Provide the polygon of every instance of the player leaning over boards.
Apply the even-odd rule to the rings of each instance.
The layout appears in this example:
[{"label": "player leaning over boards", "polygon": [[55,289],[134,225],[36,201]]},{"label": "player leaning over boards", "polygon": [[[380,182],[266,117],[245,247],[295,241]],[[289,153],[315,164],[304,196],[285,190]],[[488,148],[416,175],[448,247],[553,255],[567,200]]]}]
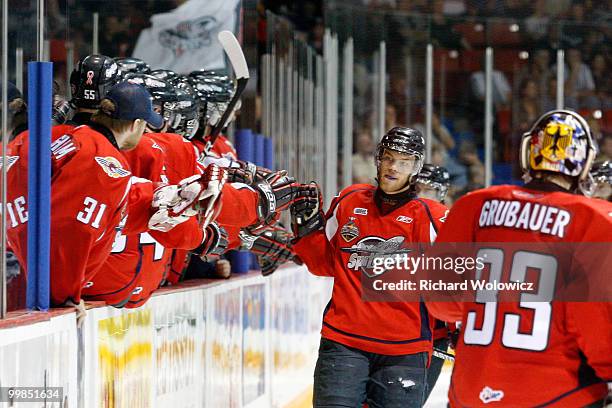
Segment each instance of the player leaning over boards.
[{"label": "player leaning over boards", "polygon": [[[523,137],[521,148],[521,166],[531,179],[524,187],[510,186],[496,186],[473,192],[459,199],[453,206],[435,244],[443,242],[525,243],[519,250],[505,250],[488,245],[482,255],[489,259],[490,281],[538,281],[538,295],[551,298],[557,287],[582,276],[589,279],[610,272],[612,231],[612,204],[602,200],[588,198],[575,193],[581,180],[586,178],[596,151],[587,122],[573,111],[559,110],[544,114]],[[526,293],[520,295],[520,301],[497,301],[497,294],[484,291],[475,295],[486,302],[444,302],[428,303],[428,308],[436,317],[446,321],[462,321],[462,332],[457,345],[455,363],[449,393],[450,407],[603,407],[608,390],[605,381],[612,382],[612,352],[610,334],[612,330],[612,303],[544,301]],[[598,249],[597,257],[580,250],[573,251],[571,262],[559,257],[555,243],[607,243],[606,250]],[[608,279],[604,287],[597,290],[610,290]],[[586,274],[579,276],[581,263]],[[542,245],[535,247],[538,242],[546,243],[545,252]]]},{"label": "player leaning over boards", "polygon": [[445,206],[434,201],[415,197],[414,179],[422,168],[425,145],[422,133],[410,128],[396,127],[386,133],[378,145],[376,156],[378,187],[364,184],[353,185],[343,190],[332,202],[326,216],[321,210],[311,213],[301,210],[297,204],[292,207],[292,221],[295,235],[301,237],[293,248],[313,274],[335,277],[332,298],[324,313],[319,355],[314,375],[314,407],[361,407],[365,401],[371,407],[421,407],[424,403],[427,384],[426,373],[432,346],[432,322],[423,303],[393,302],[364,302],[361,296],[361,273],[372,274],[366,259],[356,264],[355,259],[361,248],[367,246],[370,257],[377,257],[376,250],[388,254],[391,245],[399,252],[406,244],[433,241],[446,210]]}]

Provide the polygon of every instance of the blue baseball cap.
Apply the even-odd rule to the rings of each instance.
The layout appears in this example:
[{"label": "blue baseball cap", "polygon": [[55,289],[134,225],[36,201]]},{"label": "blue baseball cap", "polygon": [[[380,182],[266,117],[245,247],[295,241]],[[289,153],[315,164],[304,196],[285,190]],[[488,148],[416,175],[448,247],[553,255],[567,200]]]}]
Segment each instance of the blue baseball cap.
[{"label": "blue baseball cap", "polygon": [[[7,81],[7,101],[10,102],[18,98],[23,98],[21,93],[17,87],[13,83],[9,81],[8,83]],[[2,88],[2,84],[0,84],[0,95],[1,97]]]},{"label": "blue baseball cap", "polygon": [[110,88],[105,97],[110,100],[115,104],[116,108],[111,117],[115,119],[126,120],[132,120],[140,119],[144,120],[153,127],[157,129],[162,127],[164,122],[162,116],[158,114],[153,110],[152,101],[152,97],[148,90],[140,85],[128,82],[121,82]]}]

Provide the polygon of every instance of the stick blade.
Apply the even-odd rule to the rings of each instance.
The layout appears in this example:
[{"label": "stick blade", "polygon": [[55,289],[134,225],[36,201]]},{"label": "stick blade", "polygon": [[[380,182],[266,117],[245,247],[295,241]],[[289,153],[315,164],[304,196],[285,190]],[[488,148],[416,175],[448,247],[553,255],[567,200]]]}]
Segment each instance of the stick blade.
[{"label": "stick blade", "polygon": [[219,32],[218,39],[229,59],[236,77],[237,79],[244,78],[249,78],[249,73],[248,66],[241,47],[238,41],[232,32],[228,30],[226,30]]}]

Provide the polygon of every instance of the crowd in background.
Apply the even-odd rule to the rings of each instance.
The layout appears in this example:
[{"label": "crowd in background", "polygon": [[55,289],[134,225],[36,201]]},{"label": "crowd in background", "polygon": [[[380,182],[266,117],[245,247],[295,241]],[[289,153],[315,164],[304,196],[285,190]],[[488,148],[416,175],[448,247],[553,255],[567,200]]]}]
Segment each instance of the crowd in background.
[{"label": "crowd in background", "polygon": [[[408,125],[424,130],[424,44],[431,42],[436,50],[434,65],[435,72],[433,133],[434,140],[432,161],[449,168],[454,186],[448,197],[453,197],[483,184],[484,82],[484,48],[489,44],[494,50],[493,90],[495,162],[512,167],[516,163],[519,137],[539,115],[556,107],[556,49],[565,49],[565,106],[575,110],[587,117],[600,147],[602,157],[609,157],[612,134],[612,81],[607,73],[612,63],[611,35],[612,1],[574,0],[390,0],[330,1],[242,0],[243,10],[257,11],[243,19],[243,32],[256,32],[257,54],[267,51],[266,11],[286,17],[292,24],[291,29],[322,53],[325,27],[341,32],[346,29],[336,15],[349,13],[355,45],[354,163],[353,181],[373,181],[373,161],[368,159],[380,135],[374,134],[376,120],[372,102],[375,92],[375,70],[372,57],[381,38],[387,42],[386,129],[396,125]],[[110,9],[104,2],[76,0],[50,0],[46,2],[51,59],[55,64],[56,79],[62,86],[65,79],[66,43],[73,47],[76,58],[90,51],[93,12],[100,12],[100,50],[107,55],[130,56],[139,32],[150,25],[150,16],[176,8],[186,0],[163,0],[115,1]],[[11,4],[12,24],[25,24],[33,17],[31,1]],[[495,170],[496,182],[517,183],[517,172],[500,167]],[[21,36],[31,36],[35,45],[34,30],[10,30]],[[414,59],[411,75],[406,72],[407,55]],[[438,79],[444,68],[445,90]],[[23,39],[11,39],[24,44]]]}]

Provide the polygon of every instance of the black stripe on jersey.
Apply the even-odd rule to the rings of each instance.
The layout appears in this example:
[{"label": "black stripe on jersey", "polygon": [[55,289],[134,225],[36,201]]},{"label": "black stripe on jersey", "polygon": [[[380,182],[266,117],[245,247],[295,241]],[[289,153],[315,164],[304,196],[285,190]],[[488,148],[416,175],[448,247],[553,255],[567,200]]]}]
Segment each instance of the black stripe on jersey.
[{"label": "black stripe on jersey", "polygon": [[[129,287],[139,275],[141,271],[143,253],[142,249],[139,244],[139,260],[136,267],[135,273],[131,280],[126,284],[122,287],[116,290],[111,292],[103,293],[92,295],[87,295],[87,300],[91,300],[98,297],[111,295],[122,291]],[[124,306],[132,295],[132,291],[130,291],[127,298],[119,303],[115,305],[116,304],[110,305],[114,307],[119,308]]]},{"label": "black stripe on jersey", "polygon": [[386,340],[374,338],[366,336],[360,335],[355,334],[344,331],[333,326],[326,322],[323,322],[323,325],[339,333],[347,336],[360,339],[384,344],[407,344],[416,342],[421,341],[431,341],[431,336],[428,338],[424,338],[422,337],[414,339],[406,340],[400,340],[396,341],[392,340]]},{"label": "black stripe on jersey", "polygon": [[338,198],[333,206],[328,209],[328,212],[329,216],[326,216],[326,222],[333,214],[335,209],[339,204],[342,200],[354,193],[356,192],[363,191],[370,191],[373,189],[369,188],[359,188],[361,189],[356,189],[349,192],[341,197]]},{"label": "black stripe on jersey", "polygon": [[430,211],[430,209],[427,203],[422,200],[418,198],[415,199],[415,200],[421,203],[424,207],[432,225],[436,234],[438,234],[438,230],[436,224]]},{"label": "black stripe on jersey", "polygon": [[330,299],[323,312],[323,324],[333,330],[339,333],[347,336],[385,344],[406,344],[426,340],[431,341],[432,337],[431,331],[429,325],[429,315],[424,303],[425,302],[420,301],[421,329],[421,337],[416,339],[397,341],[377,339],[347,332],[337,328],[324,321],[326,315],[330,308],[332,303],[332,299]]}]

